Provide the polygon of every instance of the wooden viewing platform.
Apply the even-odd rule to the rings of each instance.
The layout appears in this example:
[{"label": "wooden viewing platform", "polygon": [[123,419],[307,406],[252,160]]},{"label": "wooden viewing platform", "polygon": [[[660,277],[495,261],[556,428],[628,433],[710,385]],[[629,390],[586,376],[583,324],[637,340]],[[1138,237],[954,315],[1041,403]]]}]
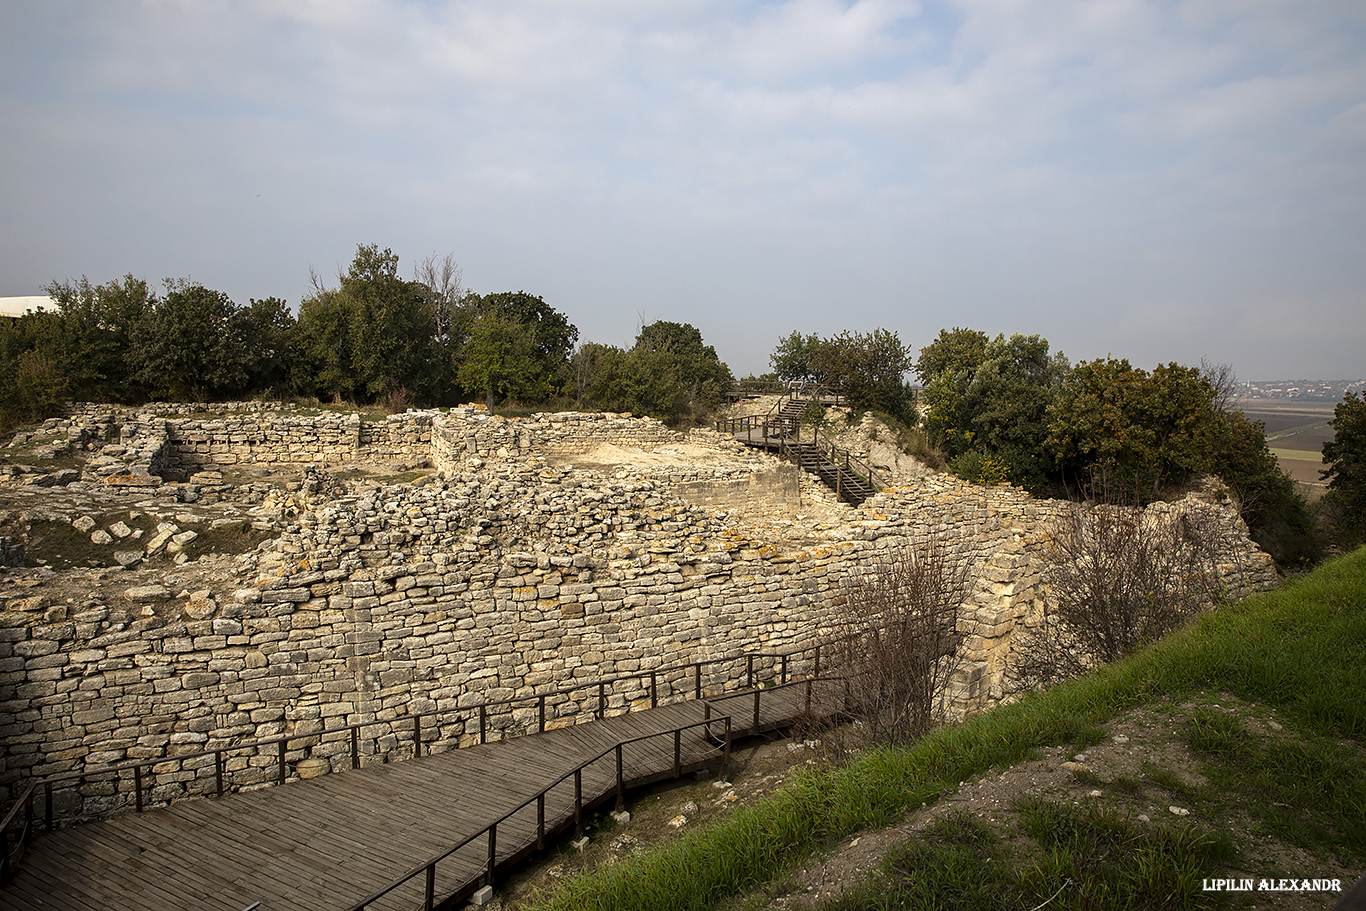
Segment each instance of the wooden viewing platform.
[{"label": "wooden viewing platform", "polygon": [[217,911],[321,909],[439,907],[462,899],[559,833],[575,828],[587,808],[620,795],[622,790],[726,762],[731,739],[785,727],[809,711],[819,715],[834,712],[842,686],[835,681],[803,680],[702,701],[691,700],[496,742],[219,797],[188,800],[162,808],[59,829],[38,837],[0,895],[0,908],[72,911],[118,908]]}]

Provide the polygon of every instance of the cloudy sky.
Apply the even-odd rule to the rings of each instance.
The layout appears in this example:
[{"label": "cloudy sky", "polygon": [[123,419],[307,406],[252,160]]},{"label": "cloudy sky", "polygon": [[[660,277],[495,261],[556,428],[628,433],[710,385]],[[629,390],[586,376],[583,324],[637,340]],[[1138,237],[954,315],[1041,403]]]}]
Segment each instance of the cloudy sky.
[{"label": "cloudy sky", "polygon": [[35,295],[51,279],[189,276],[246,304],[250,297],[280,296],[296,304],[307,291],[310,266],[332,278],[363,242],[394,249],[406,274],[426,255],[454,253],[473,291],[530,290],[566,314],[587,340],[629,345],[642,319],[694,323],[738,374],[763,371],[780,335],[889,328],[917,350],[947,326],[1042,334],[1074,361],[1115,354],[1147,368],[1165,360],[1231,362],[1241,378],[1357,378],[1366,373],[1366,4],[1358,0],[795,0],[766,3],[677,0],[37,0],[0,6],[0,214],[0,295]]}]

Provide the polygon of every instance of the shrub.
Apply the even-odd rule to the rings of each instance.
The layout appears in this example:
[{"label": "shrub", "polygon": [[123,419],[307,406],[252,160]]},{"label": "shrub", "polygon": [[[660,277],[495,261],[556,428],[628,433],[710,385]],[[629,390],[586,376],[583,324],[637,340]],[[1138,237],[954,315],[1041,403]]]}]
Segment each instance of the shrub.
[{"label": "shrub", "polygon": [[849,682],[849,710],[862,722],[869,737],[878,743],[906,743],[921,737],[944,718],[949,680],[958,666],[961,638],[959,610],[970,592],[971,579],[965,563],[953,561],[945,547],[933,539],[919,551],[907,547],[887,553],[875,561],[850,571],[841,582],[843,604],[839,624],[844,637],[840,662]]},{"label": "shrub", "polygon": [[1049,525],[1044,580],[1047,591],[1041,623],[1020,639],[1017,673],[1024,686],[1046,685],[1058,679],[1076,676],[1095,666],[1123,658],[1177,628],[1222,595],[1214,551],[1215,531],[1207,520],[1190,510],[1165,515],[1130,507],[1074,504]]}]

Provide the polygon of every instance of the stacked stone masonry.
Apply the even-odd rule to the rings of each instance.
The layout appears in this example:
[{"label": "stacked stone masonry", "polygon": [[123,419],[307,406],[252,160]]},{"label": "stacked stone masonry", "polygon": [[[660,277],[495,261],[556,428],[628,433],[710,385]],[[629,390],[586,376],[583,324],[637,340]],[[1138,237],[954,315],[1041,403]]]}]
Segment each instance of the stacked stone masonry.
[{"label": "stacked stone masonry", "polygon": [[[252,583],[233,590],[175,593],[156,585],[96,590],[83,604],[52,603],[42,596],[12,598],[0,608],[0,710],[5,744],[4,783],[124,761],[182,754],[285,733],[314,736],[291,742],[288,763],[320,758],[341,769],[351,761],[348,735],[320,736],[322,729],[363,723],[362,753],[384,759],[410,756],[415,715],[424,715],[424,739],[440,751],[477,738],[477,704],[662,668],[660,698],[684,698],[692,689],[691,662],[708,661],[705,684],[711,690],[743,680],[745,652],[799,650],[828,638],[836,625],[841,581],[851,569],[900,548],[937,540],[971,568],[976,586],[962,616],[967,652],[953,692],[957,712],[975,711],[1002,698],[1013,632],[1040,609],[1045,528],[1069,504],[1037,500],[1011,487],[977,487],[940,474],[883,492],[811,544],[793,547],[735,520],[718,502],[745,484],[787,494],[792,469],[756,455],[753,465],[671,475],[671,484],[639,471],[593,471],[559,466],[544,456],[609,441],[651,446],[683,439],[657,424],[614,415],[546,415],[506,422],[470,409],[445,414],[415,413],[362,431],[345,418],[314,419],[316,445],[337,453],[361,445],[432,460],[443,480],[424,486],[395,485],[325,503],[302,514],[259,560]],[[224,455],[274,458],[302,424],[269,416],[207,420],[148,417],[136,433],[153,439],[160,425],[176,466],[213,464]],[[1226,585],[1236,595],[1274,584],[1275,571],[1230,506],[1192,499],[1160,509],[1204,511],[1220,528]],[[168,762],[155,774],[154,799],[168,800],[207,789],[212,761]],[[65,797],[70,814],[99,815],[126,805],[129,789],[104,780]],[[233,784],[248,787],[274,779],[274,748],[229,758]],[[596,708],[597,688],[587,687],[549,700],[552,724],[588,717]],[[535,703],[525,702],[489,715],[492,737],[535,725]],[[638,678],[610,690],[610,712],[647,700],[648,683]],[[762,676],[777,674],[776,661],[759,662]]]}]

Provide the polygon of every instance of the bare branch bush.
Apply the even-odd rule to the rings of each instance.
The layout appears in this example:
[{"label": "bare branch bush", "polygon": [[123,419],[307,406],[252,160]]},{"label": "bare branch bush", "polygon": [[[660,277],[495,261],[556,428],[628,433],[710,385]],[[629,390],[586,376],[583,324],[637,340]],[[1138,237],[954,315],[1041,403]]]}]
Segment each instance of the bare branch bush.
[{"label": "bare branch bush", "polygon": [[1216,551],[1219,530],[1210,516],[1188,509],[1148,509],[1099,504],[1074,504],[1049,525],[1050,540],[1045,549],[1044,608],[1040,624],[1023,636],[1011,661],[1019,689],[1042,687],[1128,655],[1185,624],[1191,617],[1223,598]]},{"label": "bare branch bush", "polygon": [[957,560],[942,543],[934,539],[917,550],[907,546],[887,552],[876,560],[851,570],[841,581],[843,604],[838,622],[843,634],[837,660],[848,681],[848,710],[869,740],[879,743],[907,743],[919,738],[943,720],[948,702],[950,677],[959,665],[964,623],[959,611],[971,591],[972,578],[965,560]]}]

